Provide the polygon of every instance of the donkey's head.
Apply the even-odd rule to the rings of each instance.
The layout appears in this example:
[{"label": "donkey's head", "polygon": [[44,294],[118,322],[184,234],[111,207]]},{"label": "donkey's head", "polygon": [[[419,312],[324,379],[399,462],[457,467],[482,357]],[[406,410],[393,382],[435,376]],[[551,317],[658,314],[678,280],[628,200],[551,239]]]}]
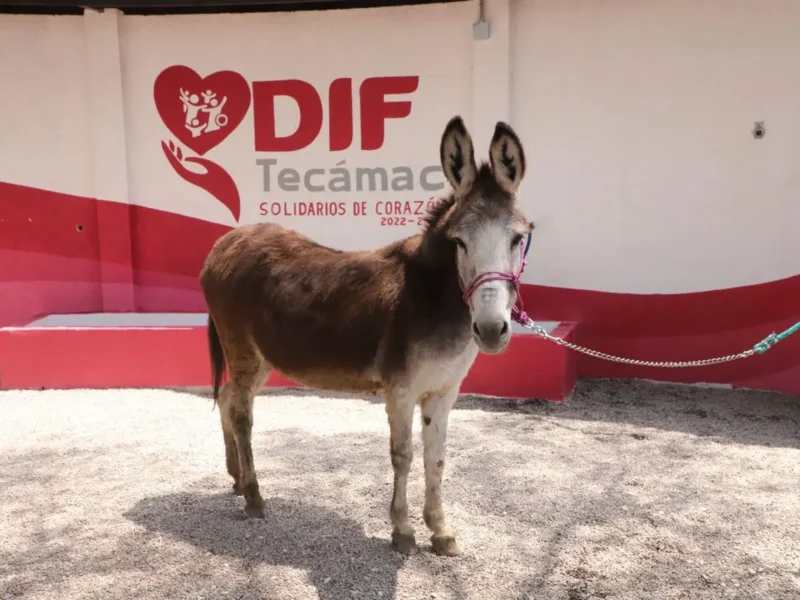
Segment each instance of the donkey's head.
[{"label": "donkey's head", "polygon": [[487,274],[497,273],[516,274],[521,269],[522,252],[532,225],[527,222],[517,205],[516,194],[526,168],[522,145],[512,128],[503,122],[497,123],[489,148],[489,164],[476,165],[472,140],[460,116],[455,116],[446,126],[440,145],[440,158],[444,173],[453,189],[454,204],[443,228],[444,235],[451,242],[462,287],[467,290],[477,283],[467,301],[471,315],[473,336],[481,351],[492,354],[503,351],[511,338],[511,312],[518,294],[510,281],[486,278]]}]

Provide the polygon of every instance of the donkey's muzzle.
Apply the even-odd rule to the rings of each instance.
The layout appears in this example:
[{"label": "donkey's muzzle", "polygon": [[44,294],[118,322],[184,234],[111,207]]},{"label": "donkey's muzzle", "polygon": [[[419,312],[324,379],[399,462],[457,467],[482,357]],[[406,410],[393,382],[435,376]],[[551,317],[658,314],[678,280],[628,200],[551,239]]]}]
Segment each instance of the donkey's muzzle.
[{"label": "donkey's muzzle", "polygon": [[494,353],[502,351],[507,344],[510,338],[510,322],[504,319],[498,319],[496,320],[490,320],[474,321],[472,327],[473,336],[482,352],[489,353]]}]

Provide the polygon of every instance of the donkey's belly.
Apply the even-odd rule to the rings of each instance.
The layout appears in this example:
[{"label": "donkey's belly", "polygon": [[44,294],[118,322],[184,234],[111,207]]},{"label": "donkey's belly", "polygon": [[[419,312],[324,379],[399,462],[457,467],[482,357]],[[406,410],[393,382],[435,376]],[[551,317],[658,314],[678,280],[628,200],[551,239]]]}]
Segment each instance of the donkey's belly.
[{"label": "donkey's belly", "polygon": [[307,387],[346,393],[367,393],[372,394],[382,391],[383,387],[380,380],[367,374],[342,371],[318,369],[296,372],[290,370],[275,368],[284,376]]},{"label": "donkey's belly", "polygon": [[383,388],[376,364],[379,341],[372,335],[356,336],[342,333],[334,328],[312,328],[298,324],[288,332],[284,321],[283,326],[261,336],[257,341],[264,359],[276,370],[285,376],[308,387],[353,393],[378,392]]}]

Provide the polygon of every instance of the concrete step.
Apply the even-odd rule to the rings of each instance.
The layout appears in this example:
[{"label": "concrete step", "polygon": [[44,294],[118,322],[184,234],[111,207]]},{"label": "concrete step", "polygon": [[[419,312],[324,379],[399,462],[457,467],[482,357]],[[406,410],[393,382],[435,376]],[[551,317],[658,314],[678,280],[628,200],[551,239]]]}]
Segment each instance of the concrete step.
[{"label": "concrete step", "polygon": [[[204,386],[211,384],[206,332],[207,315],[203,313],[90,313],[86,314],[52,314],[20,327],[0,327],[0,389],[41,389]],[[562,402],[572,392],[576,378],[576,358],[573,353],[515,324],[509,348],[499,356],[480,355],[462,385],[462,393],[521,399],[540,399]],[[574,336],[574,323],[542,322],[542,326],[551,333],[569,340]],[[299,387],[296,383],[273,371],[266,387]]]}]

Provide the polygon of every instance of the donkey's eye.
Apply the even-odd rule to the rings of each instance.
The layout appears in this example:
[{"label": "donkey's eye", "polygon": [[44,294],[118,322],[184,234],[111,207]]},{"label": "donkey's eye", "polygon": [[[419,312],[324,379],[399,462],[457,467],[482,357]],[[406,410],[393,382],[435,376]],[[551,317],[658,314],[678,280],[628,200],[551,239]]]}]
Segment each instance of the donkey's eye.
[{"label": "donkey's eye", "polygon": [[459,247],[466,253],[467,249],[465,243],[459,238],[456,237],[452,238],[454,243]]},{"label": "donkey's eye", "polygon": [[516,234],[512,239],[511,246],[512,250],[514,248],[522,242],[523,238],[524,237],[520,234]]}]

